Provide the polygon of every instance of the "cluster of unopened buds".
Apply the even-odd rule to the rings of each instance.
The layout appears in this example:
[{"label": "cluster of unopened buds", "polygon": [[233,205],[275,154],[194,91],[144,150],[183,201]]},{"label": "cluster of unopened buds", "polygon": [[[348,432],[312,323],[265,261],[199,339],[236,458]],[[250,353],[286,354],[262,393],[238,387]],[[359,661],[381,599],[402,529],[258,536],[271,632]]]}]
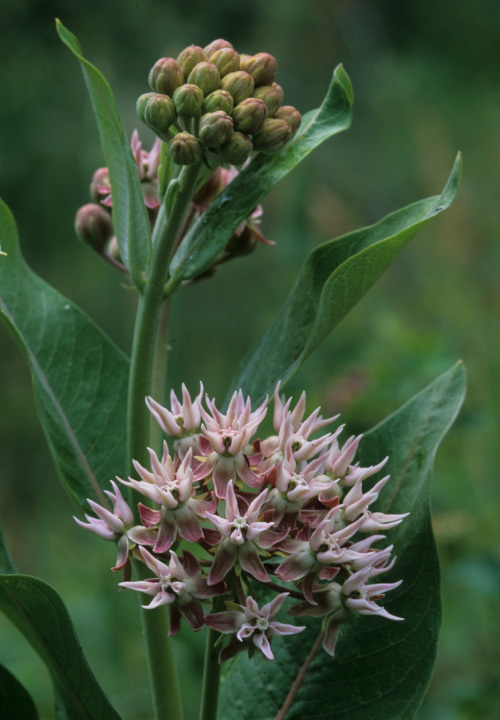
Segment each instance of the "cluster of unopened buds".
[{"label": "cluster of unopened buds", "polygon": [[[278,61],[267,52],[251,55],[238,54],[227,40],[218,39],[203,48],[193,45],[184,49],[176,58],[160,58],[149,73],[149,82],[153,91],[140,96],[136,104],[139,117],[157,136],[150,153],[143,149],[137,130],[132,133],[131,146],[152,230],[161,204],[159,176],[162,163],[173,162],[173,176],[185,165],[204,163],[185,228],[202,213],[215,198],[234,178],[255,152],[273,153],[281,150],[297,131],[301,122],[301,115],[294,107],[282,105],[283,90],[275,81]],[[124,273],[128,272],[121,260],[111,215],[113,200],[108,168],[102,166],[94,173],[90,187],[92,202],[84,205],[76,212],[75,227],[78,237]],[[259,206],[237,229],[221,255],[214,263],[214,267],[236,256],[251,252],[258,242],[273,244],[263,236],[257,225],[263,210]]]},{"label": "cluster of unopened buds", "polygon": [[[295,406],[279,397],[279,383],[274,394],[273,434],[260,440],[257,433],[267,411],[268,398],[254,410],[240,391],[234,393],[225,414],[218,409],[214,401],[203,397],[203,386],[195,399],[182,387],[182,403],[172,391],[170,409],[148,397],[147,406],[170,442],[164,440],[161,458],[149,448],[150,468],[133,461],[138,479],[116,479],[147,499],[138,504],[139,524],[115,481],[106,493],[112,504],[112,510],[89,499],[89,505],[97,517],[86,516],[88,522],[76,521],[103,538],[117,543],[118,553],[114,570],[125,570],[125,580],[119,585],[153,596],[147,608],[169,605],[171,635],[178,633],[182,616],[196,631],[206,625],[230,638],[219,654],[221,662],[241,651],[258,652],[273,661],[272,637],[299,633],[305,628],[274,620],[286,598],[289,614],[296,617],[312,616],[322,618],[323,648],[333,656],[340,627],[352,612],[401,621],[377,603],[401,582],[372,582],[393,567],[392,545],[377,549],[376,544],[385,539],[384,532],[400,523],[405,516],[369,510],[389,478],[385,476],[368,489],[366,481],[382,469],[388,458],[371,467],[362,467],[354,461],[361,436],[349,438],[341,447],[338,438],[343,428],[317,435],[338,417],[322,418],[319,408],[305,418],[305,392]],[[151,579],[131,580],[132,558],[143,562],[152,573]],[[258,599],[276,592],[276,597],[260,606]],[[202,605],[213,598],[211,611],[206,614]]]}]

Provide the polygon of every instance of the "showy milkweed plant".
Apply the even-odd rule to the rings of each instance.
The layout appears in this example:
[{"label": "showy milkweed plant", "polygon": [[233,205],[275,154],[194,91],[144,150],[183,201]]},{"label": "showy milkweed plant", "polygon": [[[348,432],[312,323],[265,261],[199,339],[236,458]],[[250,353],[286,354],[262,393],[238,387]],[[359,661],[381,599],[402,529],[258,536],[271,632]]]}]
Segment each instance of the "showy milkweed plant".
[{"label": "showy milkweed plant", "polygon": [[[380,424],[359,436],[350,435],[336,416],[324,417],[320,408],[309,408],[305,391],[296,399],[287,395],[286,382],[383,272],[418,230],[452,203],[459,183],[459,158],[442,193],[395,212],[371,226],[319,245],[303,261],[297,278],[270,327],[245,355],[224,399],[211,397],[200,354],[200,388],[171,388],[165,371],[168,346],[165,318],[175,295],[189,293],[192,282],[217,283],[217,267],[254,251],[274,252],[262,223],[262,202],[267,193],[317,146],[349,126],[353,93],[347,73],[339,64],[320,108],[304,113],[285,103],[275,58],[266,52],[244,55],[222,38],[202,48],[192,44],[174,58],[159,58],[149,73],[149,89],[137,99],[138,118],[155,133],[155,142],[146,150],[136,128],[126,137],[108,83],[83,54],[76,38],[58,21],[57,32],[81,66],[97,120],[105,161],[91,179],[90,196],[76,213],[76,235],[117,270],[117,280],[137,293],[137,309],[130,357],[125,357],[79,308],[34,274],[21,258],[13,216],[3,203],[0,207],[0,313],[30,364],[40,419],[63,485],[76,504],[75,522],[117,548],[109,557],[123,598],[129,591],[138,592],[149,664],[154,718],[179,720],[183,712],[172,645],[182,624],[207,635],[200,720],[238,717],[244,720],[412,718],[422,700],[434,661],[440,618],[438,569],[428,503],[428,485],[434,453],[464,399],[464,371],[459,363]],[[0,608],[41,655],[53,679],[58,718],[121,718],[89,669],[62,598],[41,579],[20,574],[0,536]],[[28,690],[4,667],[0,687],[10,717],[39,717]]]}]

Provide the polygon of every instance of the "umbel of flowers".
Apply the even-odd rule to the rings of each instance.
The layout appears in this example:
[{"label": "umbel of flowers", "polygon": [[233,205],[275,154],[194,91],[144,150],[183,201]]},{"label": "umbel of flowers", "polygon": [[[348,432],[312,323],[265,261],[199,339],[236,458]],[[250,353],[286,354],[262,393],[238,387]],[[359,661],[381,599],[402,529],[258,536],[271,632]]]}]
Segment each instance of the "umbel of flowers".
[{"label": "umbel of flowers", "polygon": [[282,106],[283,90],[275,81],[278,61],[265,51],[254,55],[239,54],[227,40],[217,39],[204,48],[193,45],[184,49],[176,58],[160,58],[149,73],[149,83],[153,92],[142,95],[137,102],[138,116],[163,140],[169,143],[169,151],[174,164],[185,165],[197,163],[203,155],[216,158],[219,162],[240,165],[248,159],[253,151],[274,152],[283,148],[300,127],[301,115],[293,106]]},{"label": "umbel of flowers", "polygon": [[[368,480],[382,469],[388,458],[369,468],[354,462],[361,435],[339,443],[342,425],[333,432],[323,432],[337,417],[322,418],[319,408],[305,418],[306,398],[304,392],[295,406],[279,396],[279,383],[274,394],[273,435],[260,439],[258,430],[267,412],[268,398],[254,410],[241,391],[235,392],[224,414],[211,399],[203,398],[203,386],[193,400],[184,385],[180,401],[172,390],[169,409],[148,397],[147,406],[166,436],[161,457],[149,448],[150,467],[133,462],[137,478],[118,479],[119,483],[136,491],[145,501],[138,503],[139,525],[115,481],[106,493],[113,508],[88,501],[96,517],[86,515],[87,523],[75,518],[80,525],[117,544],[117,559],[113,570],[124,569],[125,579],[120,586],[153,596],[147,608],[168,605],[170,613],[170,634],[178,633],[182,616],[196,631],[205,625],[230,637],[220,652],[221,662],[241,651],[260,652],[267,660],[274,660],[271,644],[273,636],[295,634],[305,628],[274,619],[286,598],[298,601],[288,607],[288,614],[297,617],[309,616],[321,618],[324,650],[333,656],[342,623],[354,612],[401,621],[379,604],[385,594],[401,583],[378,582],[380,577],[394,566],[393,545],[384,545],[385,532],[400,523],[406,515],[375,512],[371,508],[389,477],[373,482]],[[133,558],[144,563],[151,572],[151,578],[130,580]],[[277,595],[260,607],[258,600],[263,588]],[[224,599],[227,610],[216,612],[205,604],[215,597],[218,609]]]}]

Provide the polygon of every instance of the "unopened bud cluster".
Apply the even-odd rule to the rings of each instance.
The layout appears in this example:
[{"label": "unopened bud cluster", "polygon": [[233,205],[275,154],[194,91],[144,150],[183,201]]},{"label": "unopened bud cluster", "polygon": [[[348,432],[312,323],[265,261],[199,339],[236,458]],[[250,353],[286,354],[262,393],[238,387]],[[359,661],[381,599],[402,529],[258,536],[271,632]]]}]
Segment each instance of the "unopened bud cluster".
[{"label": "unopened bud cluster", "polygon": [[[361,437],[351,437],[341,446],[338,439],[343,427],[319,436],[318,432],[337,419],[321,417],[319,408],[305,418],[305,392],[295,406],[279,397],[279,384],[274,395],[274,434],[260,440],[258,432],[267,411],[267,399],[253,411],[241,391],[235,392],[224,415],[208,397],[203,404],[203,386],[194,400],[183,385],[181,402],[172,391],[170,409],[148,397],[148,408],[170,441],[164,443],[161,458],[150,448],[148,469],[134,460],[135,478],[116,480],[147,498],[147,504],[138,503],[139,525],[135,524],[133,513],[115,481],[106,493],[113,506],[112,511],[89,499],[89,505],[97,517],[87,516],[87,522],[76,521],[101,537],[118,543],[118,555],[114,570],[125,569],[125,579],[120,586],[153,596],[147,607],[169,606],[172,635],[179,631],[182,616],[196,631],[206,625],[230,637],[220,654],[221,662],[241,651],[258,652],[272,661],[271,637],[299,633],[305,628],[273,619],[287,598],[298,601],[287,609],[295,617],[311,616],[323,619],[324,649],[333,656],[341,625],[353,612],[401,621],[377,603],[401,582],[379,582],[379,577],[391,569],[396,559],[391,557],[393,546],[375,547],[385,539],[385,531],[399,524],[406,515],[383,513],[369,509],[388,480],[388,475],[373,484],[366,481],[384,467],[387,457],[375,466],[362,467],[354,460]],[[144,580],[130,580],[132,557],[146,564],[152,576]],[[276,592],[275,598],[260,607],[258,600],[262,588]],[[215,606],[206,614],[203,604],[216,596]],[[197,546],[194,554],[186,550],[186,542]],[[224,598],[227,610],[218,611]]]},{"label": "unopened bud cluster", "polygon": [[280,150],[298,130],[301,120],[300,114],[293,106],[282,106],[283,90],[275,81],[277,62],[271,54],[240,55],[229,42],[219,38],[203,48],[193,45],[186,48],[175,58],[162,58],[156,62],[149,74],[149,82],[152,92],[140,96],[137,102],[137,109],[140,119],[168,144],[171,158],[177,165],[190,165],[199,162],[203,153],[215,153],[223,164],[241,165],[249,158],[252,151],[273,152]]}]

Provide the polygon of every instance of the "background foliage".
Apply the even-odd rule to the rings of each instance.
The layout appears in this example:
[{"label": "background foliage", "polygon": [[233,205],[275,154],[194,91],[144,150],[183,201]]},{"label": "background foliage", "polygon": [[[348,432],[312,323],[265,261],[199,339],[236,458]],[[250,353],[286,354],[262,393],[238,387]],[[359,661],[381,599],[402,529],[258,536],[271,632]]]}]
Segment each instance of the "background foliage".
[{"label": "background foliage", "polygon": [[[497,40],[500,6],[488,0],[473,8],[466,0],[410,3],[393,0],[311,0],[257,0],[244,4],[227,0],[197,1],[87,2],[4,0],[0,9],[0,128],[0,194],[16,215],[25,258],[40,275],[88,312],[125,351],[129,351],[134,298],[122,290],[118,276],[75,240],[71,225],[77,208],[88,201],[90,174],[103,162],[92,112],[79,69],[55,34],[55,16],[78,34],[85,53],[111,82],[127,132],[138,126],[134,108],[136,96],[147,90],[147,71],[160,54],[174,55],[186,45],[225,36],[242,52],[269,51],[279,58],[279,77],[288,101],[304,112],[320,104],[335,64],[343,62],[353,82],[355,97],[353,128],[321,147],[274,190],[265,204],[263,232],[278,243],[275,248],[260,247],[254,255],[219,269],[217,281],[201,282],[175,306],[169,376],[177,389],[182,380],[195,388],[201,375],[210,393],[221,399],[242,355],[269,324],[286,295],[303,259],[317,243],[373,222],[397,207],[441,191],[458,148],[465,155],[461,194],[452,208],[424,230],[324,345],[303,365],[288,388],[307,387],[311,410],[321,403],[327,413],[341,412],[352,433],[372,427],[462,356],[470,374],[466,405],[439,454],[433,485],[433,518],[443,571],[444,626],[437,668],[419,720],[494,720],[500,701],[500,633],[497,617],[500,571],[498,510],[500,493],[494,470],[498,455],[499,398],[497,313],[500,212],[498,174],[500,94],[496,77],[500,52]],[[118,595],[112,574],[113,548],[82,532],[70,519],[74,509],[60,489],[36,416],[28,369],[7,333],[0,330],[0,514],[6,538],[19,568],[51,582],[69,607],[91,665],[120,708],[140,717],[147,697],[142,649],[126,641],[125,624],[136,634],[136,598]],[[38,659],[2,616],[0,620],[0,657],[50,713],[47,676]],[[178,645],[179,656],[194,685],[186,690],[195,707],[203,638],[186,633]]]}]

